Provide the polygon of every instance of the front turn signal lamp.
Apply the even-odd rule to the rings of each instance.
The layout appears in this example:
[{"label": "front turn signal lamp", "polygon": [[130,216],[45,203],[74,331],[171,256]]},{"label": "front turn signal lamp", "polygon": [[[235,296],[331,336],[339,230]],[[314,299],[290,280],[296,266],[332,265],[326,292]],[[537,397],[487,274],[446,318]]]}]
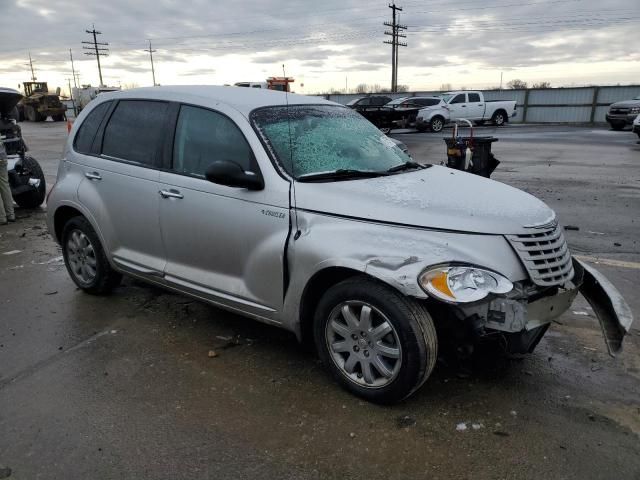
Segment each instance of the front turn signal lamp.
[{"label": "front turn signal lamp", "polygon": [[427,270],[420,275],[418,279],[420,285],[427,294],[440,300],[451,303],[468,303],[480,300],[491,294],[504,294],[510,292],[513,288],[513,284],[505,277],[495,272],[471,266],[448,266],[444,265]]}]

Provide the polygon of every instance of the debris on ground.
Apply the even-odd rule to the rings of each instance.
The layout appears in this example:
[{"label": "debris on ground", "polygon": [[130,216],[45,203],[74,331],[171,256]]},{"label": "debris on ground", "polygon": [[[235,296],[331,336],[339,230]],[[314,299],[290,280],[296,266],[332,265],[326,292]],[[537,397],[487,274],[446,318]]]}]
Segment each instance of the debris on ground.
[{"label": "debris on ground", "polygon": [[614,242],[614,246],[618,247],[623,246],[619,243],[617,242]]},{"label": "debris on ground", "polygon": [[396,418],[396,424],[398,428],[406,428],[412,426],[416,424],[416,419],[408,415],[404,415]]},{"label": "debris on ground", "polygon": [[456,426],[456,430],[462,432],[460,431],[465,431],[467,430],[467,426],[465,422],[461,422],[463,423],[458,423]]},{"label": "debris on ground", "polygon": [[208,355],[209,358],[214,358],[218,356],[218,353],[214,350],[209,350]]},{"label": "debris on ground", "polygon": [[2,466],[0,464],[0,479],[4,479],[8,478],[12,475],[12,471],[11,468]]},{"label": "debris on ground", "polygon": [[482,423],[472,423],[471,426],[473,430],[479,430],[485,427],[484,426]]},{"label": "debris on ground", "polygon": [[351,437],[349,438],[355,438],[356,436],[357,435],[353,432],[350,432],[349,436]]},{"label": "debris on ground", "polygon": [[56,290],[53,291],[45,292],[44,295],[54,295],[58,293],[58,291]]},{"label": "debris on ground", "polygon": [[575,231],[579,231],[580,230],[578,226],[569,225],[565,225],[565,230]]},{"label": "debris on ground", "polygon": [[571,312],[575,315],[588,316],[589,314],[588,312],[584,311],[573,311]]},{"label": "debris on ground", "polygon": [[493,434],[498,436],[507,437],[511,435],[507,432],[498,430],[496,431],[494,431]]},{"label": "debris on ground", "polygon": [[16,254],[21,253],[21,250],[10,250],[12,251],[3,252],[3,255],[7,255],[7,256]]}]

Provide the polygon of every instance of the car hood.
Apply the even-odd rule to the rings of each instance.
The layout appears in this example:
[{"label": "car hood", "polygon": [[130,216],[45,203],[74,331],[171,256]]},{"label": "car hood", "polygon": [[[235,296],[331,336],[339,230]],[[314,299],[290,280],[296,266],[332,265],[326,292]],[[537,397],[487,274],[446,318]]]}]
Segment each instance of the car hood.
[{"label": "car hood", "polygon": [[615,108],[624,107],[628,108],[635,107],[640,107],[640,100],[627,100],[625,101],[617,102],[612,104],[609,108],[617,107]]},{"label": "car hood", "polygon": [[547,224],[555,219],[555,213],[545,204],[531,195],[502,183],[445,167],[434,166],[430,168],[383,177],[332,182],[296,182],[296,203],[298,208],[320,213],[347,217],[355,219],[461,232],[493,234],[513,234],[530,233],[529,227]]}]

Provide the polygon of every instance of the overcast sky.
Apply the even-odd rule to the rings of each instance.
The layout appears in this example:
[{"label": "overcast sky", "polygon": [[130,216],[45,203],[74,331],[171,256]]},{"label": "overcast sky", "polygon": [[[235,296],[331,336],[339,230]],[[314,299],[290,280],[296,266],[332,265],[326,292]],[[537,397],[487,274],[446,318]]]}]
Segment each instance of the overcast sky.
[{"label": "overcast sky", "polygon": [[[391,46],[385,44],[383,21],[390,21],[389,1],[373,0],[276,1],[272,0],[54,0],[0,0],[0,86],[17,87],[20,82],[29,80],[28,54],[30,50],[38,80],[48,81],[51,88],[66,86],[70,73],[69,51],[71,47],[81,84],[99,84],[95,57],[83,56],[82,41],[91,40],[85,31],[94,25],[102,33],[98,41],[109,42],[110,55],[102,59],[104,82],[109,85],[144,86],[152,84],[147,39],[153,41],[156,80],[162,84],[222,84],[243,81],[264,81],[265,77],[281,75],[284,62],[287,74],[296,78],[295,92],[308,93],[356,87],[358,83],[389,85]],[[531,82],[549,81],[554,86],[640,83],[640,0],[459,0],[451,3],[443,0],[398,0],[397,6],[403,6],[400,22],[407,25],[407,47],[400,49],[399,83],[408,85],[413,90],[438,88],[445,83],[454,87],[481,88],[498,86],[502,71],[505,84],[516,77]]]}]

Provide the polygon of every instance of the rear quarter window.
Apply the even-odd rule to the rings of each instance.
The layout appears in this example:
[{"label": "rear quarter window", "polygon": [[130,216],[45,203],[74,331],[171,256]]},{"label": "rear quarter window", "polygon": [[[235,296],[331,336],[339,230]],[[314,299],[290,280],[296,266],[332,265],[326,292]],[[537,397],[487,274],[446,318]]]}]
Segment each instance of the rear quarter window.
[{"label": "rear quarter window", "polygon": [[92,145],[98,129],[102,121],[112,102],[105,102],[97,106],[87,115],[75,136],[73,146],[74,150],[80,153],[88,154],[92,153]]},{"label": "rear quarter window", "polygon": [[168,102],[145,100],[123,100],[118,103],[105,128],[102,149],[102,154],[115,158],[150,166],[159,166],[159,148],[165,124],[165,120],[168,109]]}]

